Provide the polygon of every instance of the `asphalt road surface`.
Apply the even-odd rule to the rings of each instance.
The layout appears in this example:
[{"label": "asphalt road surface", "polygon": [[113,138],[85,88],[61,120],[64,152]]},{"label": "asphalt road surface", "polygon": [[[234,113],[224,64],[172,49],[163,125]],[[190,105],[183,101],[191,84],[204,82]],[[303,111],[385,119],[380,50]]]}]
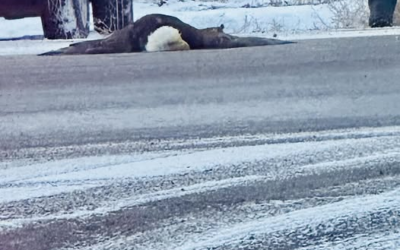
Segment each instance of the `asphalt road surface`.
[{"label": "asphalt road surface", "polygon": [[97,249],[172,249],[176,250],[215,249],[400,249],[400,39],[396,36],[374,37],[302,41],[291,45],[226,50],[54,57],[21,56],[0,58],[0,250]]}]

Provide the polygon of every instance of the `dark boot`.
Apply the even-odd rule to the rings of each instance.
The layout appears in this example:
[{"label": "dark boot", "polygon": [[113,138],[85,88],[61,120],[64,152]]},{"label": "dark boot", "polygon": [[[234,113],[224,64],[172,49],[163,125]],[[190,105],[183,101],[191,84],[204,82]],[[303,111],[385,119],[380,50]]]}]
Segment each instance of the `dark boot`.
[{"label": "dark boot", "polygon": [[392,26],[393,22],[393,15],[397,1],[398,0],[369,0],[368,2],[370,11],[369,26],[372,27],[379,27]]}]

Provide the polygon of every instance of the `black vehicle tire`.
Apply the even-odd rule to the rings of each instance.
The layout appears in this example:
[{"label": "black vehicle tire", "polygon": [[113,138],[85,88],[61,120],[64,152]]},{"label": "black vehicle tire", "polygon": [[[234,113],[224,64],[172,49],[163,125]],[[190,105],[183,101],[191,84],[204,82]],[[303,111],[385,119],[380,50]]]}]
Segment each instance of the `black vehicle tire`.
[{"label": "black vehicle tire", "polygon": [[121,29],[125,27],[130,23],[133,22],[133,0],[91,0],[92,4],[95,30],[101,33],[109,33],[113,31]]},{"label": "black vehicle tire", "polygon": [[46,0],[44,11],[41,17],[44,32],[44,36],[49,39],[61,39],[84,38],[88,37],[89,31],[89,0]]}]

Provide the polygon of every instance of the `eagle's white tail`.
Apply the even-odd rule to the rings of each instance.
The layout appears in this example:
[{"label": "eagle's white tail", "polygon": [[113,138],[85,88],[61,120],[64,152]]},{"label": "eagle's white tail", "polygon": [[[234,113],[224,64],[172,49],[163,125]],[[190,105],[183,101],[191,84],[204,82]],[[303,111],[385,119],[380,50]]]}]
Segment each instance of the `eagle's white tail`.
[{"label": "eagle's white tail", "polygon": [[145,47],[147,52],[164,51],[185,50],[189,50],[190,46],[183,40],[178,30],[172,27],[168,26],[162,26],[156,30],[148,36],[148,41]]}]

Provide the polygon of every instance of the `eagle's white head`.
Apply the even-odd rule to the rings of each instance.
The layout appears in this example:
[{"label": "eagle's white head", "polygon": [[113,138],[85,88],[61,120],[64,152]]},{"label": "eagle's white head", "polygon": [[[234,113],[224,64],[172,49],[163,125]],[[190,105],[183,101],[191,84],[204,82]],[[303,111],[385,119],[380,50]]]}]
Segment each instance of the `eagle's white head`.
[{"label": "eagle's white head", "polygon": [[182,38],[180,32],[176,29],[170,26],[162,26],[149,35],[147,43],[145,47],[147,52],[165,51],[188,50],[191,48]]}]

